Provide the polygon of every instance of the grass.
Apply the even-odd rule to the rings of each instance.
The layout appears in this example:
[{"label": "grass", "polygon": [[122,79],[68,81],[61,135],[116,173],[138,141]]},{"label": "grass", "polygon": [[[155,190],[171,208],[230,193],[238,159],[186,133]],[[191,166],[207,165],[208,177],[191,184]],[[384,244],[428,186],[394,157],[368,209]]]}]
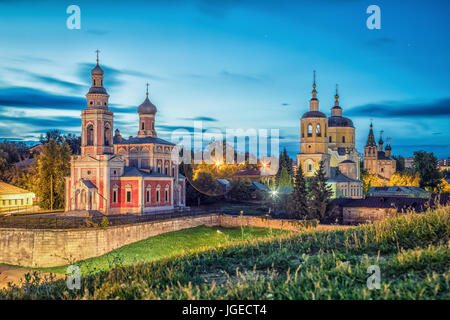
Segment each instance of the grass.
[{"label": "grass", "polygon": [[[200,250],[204,250],[229,244],[233,242],[283,234],[286,231],[260,228],[229,228],[200,226],[195,228],[162,234],[125,246],[98,257],[91,258],[74,264],[80,266],[82,275],[93,274],[102,271],[106,271],[116,267],[129,266],[141,262],[149,262],[161,259],[185,254],[190,251]],[[66,274],[67,266],[60,267],[42,268],[36,269],[43,271]]]},{"label": "grass", "polygon": [[[450,299],[450,207],[442,207],[425,213],[389,219],[376,223],[343,230],[331,231],[307,230],[294,234],[282,234],[272,237],[239,241],[206,250],[197,250],[147,263],[139,263],[124,267],[119,267],[84,277],[81,290],[71,291],[67,289],[64,280],[41,282],[31,279],[22,288],[12,287],[0,293],[0,298],[7,299],[238,299]],[[367,285],[368,267],[374,265],[380,268],[381,281],[379,289],[370,290]]]}]

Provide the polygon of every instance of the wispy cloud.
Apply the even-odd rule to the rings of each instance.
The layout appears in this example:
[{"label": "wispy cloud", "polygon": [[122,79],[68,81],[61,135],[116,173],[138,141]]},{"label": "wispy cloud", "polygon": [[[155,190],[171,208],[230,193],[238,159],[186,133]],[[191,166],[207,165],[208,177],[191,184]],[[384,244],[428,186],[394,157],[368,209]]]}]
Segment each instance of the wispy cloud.
[{"label": "wispy cloud", "polygon": [[0,88],[0,106],[20,107],[43,108],[41,107],[59,109],[80,109],[84,105],[86,100],[84,98],[73,96],[56,95],[43,91],[25,87],[8,87],[6,88]]},{"label": "wispy cloud", "polygon": [[194,121],[199,121],[212,122],[216,122],[219,120],[214,118],[205,116],[197,116],[199,117],[186,118],[182,118],[183,120]]},{"label": "wispy cloud", "polygon": [[363,105],[352,108],[345,112],[350,116],[379,117],[401,117],[405,118],[410,117],[429,117],[450,116],[450,97],[429,102],[417,103],[400,102],[390,101]]}]

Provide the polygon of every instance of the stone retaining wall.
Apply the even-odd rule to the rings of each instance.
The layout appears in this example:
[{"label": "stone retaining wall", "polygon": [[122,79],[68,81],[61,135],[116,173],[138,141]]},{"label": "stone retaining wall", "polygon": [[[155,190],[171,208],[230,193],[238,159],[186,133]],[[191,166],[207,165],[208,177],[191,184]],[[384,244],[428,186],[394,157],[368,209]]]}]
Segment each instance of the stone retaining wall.
[{"label": "stone retaining wall", "polygon": [[66,265],[77,261],[99,256],[128,244],[161,234],[174,231],[196,227],[201,225],[231,227],[247,226],[280,229],[295,231],[302,229],[299,225],[289,220],[274,220],[257,217],[237,216],[229,216],[216,213],[196,216],[183,217],[166,220],[116,226],[108,227],[104,229],[98,228],[70,229],[34,229],[12,228],[0,228],[0,263],[32,267],[48,267]]}]

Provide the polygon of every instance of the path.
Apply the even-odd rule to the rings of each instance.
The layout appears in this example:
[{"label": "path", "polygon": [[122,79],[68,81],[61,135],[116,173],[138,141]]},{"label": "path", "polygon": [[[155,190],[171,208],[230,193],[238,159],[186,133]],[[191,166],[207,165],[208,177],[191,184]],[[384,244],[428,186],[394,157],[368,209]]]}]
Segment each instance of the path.
[{"label": "path", "polygon": [[[16,285],[21,285],[20,279],[24,279],[25,274],[28,273],[33,274],[36,270],[10,266],[0,265],[0,289],[7,288],[9,282],[10,282]],[[40,277],[42,278],[46,276],[48,277],[50,274],[46,272],[37,271]],[[64,279],[65,276],[60,274],[54,274],[55,279]]]}]

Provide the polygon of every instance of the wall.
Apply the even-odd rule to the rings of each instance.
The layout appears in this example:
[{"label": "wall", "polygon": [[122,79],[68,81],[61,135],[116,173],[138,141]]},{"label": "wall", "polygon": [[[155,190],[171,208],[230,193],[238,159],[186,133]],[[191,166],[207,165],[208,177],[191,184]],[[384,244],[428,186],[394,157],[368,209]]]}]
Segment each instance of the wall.
[{"label": "wall", "polygon": [[143,223],[109,227],[104,229],[95,228],[75,229],[42,229],[0,228],[0,263],[33,267],[47,267],[65,265],[81,260],[102,255],[125,245],[164,233],[195,227],[202,225],[230,227],[248,226],[281,229],[296,231],[302,228],[297,224],[289,220],[275,220],[256,217],[239,217],[216,214],[207,214],[198,216],[184,217],[166,220]]},{"label": "wall", "polygon": [[392,216],[398,214],[396,208],[375,208],[353,207],[344,207],[342,213],[343,211],[343,224],[360,224],[382,220]]}]

